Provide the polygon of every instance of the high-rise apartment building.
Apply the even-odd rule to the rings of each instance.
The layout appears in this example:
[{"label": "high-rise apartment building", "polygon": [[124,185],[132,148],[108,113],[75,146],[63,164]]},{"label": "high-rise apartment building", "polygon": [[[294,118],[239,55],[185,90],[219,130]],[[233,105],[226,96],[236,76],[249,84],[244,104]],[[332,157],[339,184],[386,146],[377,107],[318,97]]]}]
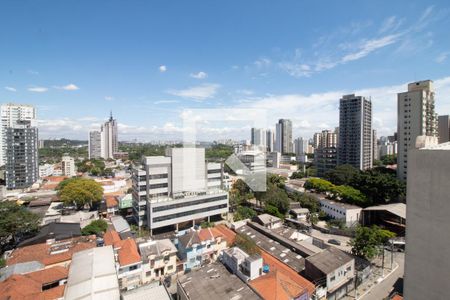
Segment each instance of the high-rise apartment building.
[{"label": "high-rise apartment building", "polygon": [[372,107],[371,100],[365,98],[365,97],[352,95],[344,95],[340,100],[339,136],[338,161],[338,165],[347,164],[351,165],[360,170],[364,170],[372,168],[373,160],[372,153],[373,155],[372,122]]},{"label": "high-rise apartment building", "polygon": [[278,123],[276,125],[276,144],[275,151],[282,153],[293,153],[292,132],[292,124],[291,120],[287,119],[280,119]]},{"label": "high-rise apartment building", "polygon": [[450,141],[450,120],[449,115],[443,115],[438,117],[438,131],[439,143],[443,143],[448,142]]},{"label": "high-rise apartment building", "polygon": [[373,128],[372,135],[372,158],[374,162],[374,160],[378,160],[380,159],[379,154],[378,146],[377,131],[374,129]]},{"label": "high-rise apartment building", "polygon": [[90,131],[89,134],[88,147],[88,151],[89,159],[97,159],[101,157],[102,157],[102,143],[101,132],[99,131]]},{"label": "high-rise apartment building", "polygon": [[26,121],[18,121],[6,128],[4,132],[6,149],[5,158],[5,175],[6,187],[9,189],[20,189],[27,188],[34,184],[39,179],[38,158],[38,129],[32,125],[32,121],[28,120]]},{"label": "high-rise apartment building", "polygon": [[450,175],[450,142],[437,145],[427,146],[421,149],[411,149],[408,154],[406,229],[406,244],[404,286],[404,299],[412,300],[423,299],[449,299],[449,292],[447,287],[450,269],[450,249],[448,240],[450,224],[450,203],[449,199],[450,189],[448,182]]},{"label": "high-rise apartment building", "polygon": [[205,163],[205,150],[201,148],[174,148],[166,150],[166,156],[150,156],[142,158],[142,165],[133,169],[132,181],[133,185],[133,206],[135,219],[139,226],[146,226],[152,233],[154,229],[171,226],[178,230],[178,224],[189,222],[193,224],[197,220],[225,214],[228,212],[228,193],[222,189],[223,168],[219,163]]},{"label": "high-rise apartment building", "polygon": [[415,148],[415,141],[418,136],[430,136],[437,137],[437,116],[434,108],[435,102],[434,98],[435,94],[432,80],[425,80],[408,84],[408,92],[398,93],[398,122],[397,126],[398,140],[397,173],[399,179],[406,181],[407,173],[408,151]]},{"label": "high-rise apartment building", "polygon": [[308,153],[308,140],[301,137],[300,137],[296,139],[295,139],[294,143],[295,153],[297,157],[304,155]]},{"label": "high-rise apartment building", "polygon": [[75,162],[74,158],[67,155],[63,155],[62,158],[61,164],[62,174],[64,176],[71,177],[76,176],[76,169]]},{"label": "high-rise apartment building", "polygon": [[269,152],[273,152],[274,150],[274,140],[275,140],[274,136],[274,132],[270,129],[266,131],[266,137],[267,151]]},{"label": "high-rise apartment building", "polygon": [[15,126],[17,122],[24,121],[31,121],[30,126],[36,126],[36,111],[34,107],[30,105],[14,104],[11,103],[7,104],[0,105],[0,166],[5,165],[7,157],[6,156],[6,151],[7,146],[6,141],[6,134],[7,128]]},{"label": "high-rise apartment building", "polygon": [[314,135],[317,140],[317,147],[315,151],[314,159],[317,171],[317,176],[322,177],[327,171],[335,168],[337,164],[337,134],[329,130],[325,130],[320,133],[317,133]]},{"label": "high-rise apartment building", "polygon": [[102,125],[101,130],[101,157],[106,159],[113,158],[114,153],[118,151],[118,132],[117,121],[113,117],[111,112],[109,120]]},{"label": "high-rise apartment building", "polygon": [[266,132],[264,129],[258,128],[252,128],[251,131],[251,143],[252,145],[266,149],[267,145],[267,140],[266,142],[267,137]]}]

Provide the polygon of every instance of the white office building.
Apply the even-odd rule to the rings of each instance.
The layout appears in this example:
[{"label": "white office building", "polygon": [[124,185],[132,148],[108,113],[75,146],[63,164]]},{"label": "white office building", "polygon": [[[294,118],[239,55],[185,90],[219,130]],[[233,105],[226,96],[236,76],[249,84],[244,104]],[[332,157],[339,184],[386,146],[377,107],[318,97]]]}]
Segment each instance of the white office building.
[{"label": "white office building", "polygon": [[177,228],[179,223],[190,222],[194,223],[198,220],[222,215],[228,213],[228,193],[223,190],[222,183],[223,168],[221,164],[213,163],[209,164],[205,162],[205,150],[201,148],[174,148],[166,150],[166,156],[150,156],[142,158],[142,165],[134,169],[132,178],[133,184],[133,207],[136,222],[141,226],[146,226],[151,232],[155,229],[170,226]]},{"label": "white office building", "polygon": [[258,128],[252,128],[251,131],[251,144],[255,146],[265,150],[267,147],[267,140],[266,142],[267,137],[266,132],[264,129]]},{"label": "white office building", "polygon": [[38,167],[39,173],[39,178],[41,178],[51,176],[54,174],[54,166],[51,164],[45,164],[43,165],[39,165],[39,169]]},{"label": "white office building", "polygon": [[295,153],[297,157],[299,157],[307,153],[308,151],[308,140],[301,137],[295,139],[294,144]]},{"label": "white office building", "polygon": [[76,169],[75,162],[74,158],[67,155],[64,155],[62,158],[61,164],[61,168],[63,176],[71,177],[76,176]]},{"label": "white office building", "polygon": [[417,137],[422,135],[436,137],[438,136],[437,129],[437,115],[434,108],[435,104],[435,94],[432,80],[425,80],[408,84],[408,92],[403,92],[398,94],[398,122],[397,126],[398,140],[397,173],[399,179],[406,181],[407,174],[408,151],[415,148],[415,142]]},{"label": "white office building", "polygon": [[319,198],[321,210],[329,216],[334,219],[339,219],[345,221],[347,226],[353,226],[359,222],[361,214],[362,208],[357,206],[348,204],[343,202],[330,200],[323,197]]},{"label": "white office building", "polygon": [[32,126],[36,126],[36,111],[34,107],[30,105],[14,104],[10,103],[8,104],[4,104],[0,106],[0,112],[1,116],[0,123],[0,166],[5,165],[6,161],[6,151],[7,146],[6,141],[6,134],[7,128],[15,126],[17,122],[24,121],[30,121]]}]

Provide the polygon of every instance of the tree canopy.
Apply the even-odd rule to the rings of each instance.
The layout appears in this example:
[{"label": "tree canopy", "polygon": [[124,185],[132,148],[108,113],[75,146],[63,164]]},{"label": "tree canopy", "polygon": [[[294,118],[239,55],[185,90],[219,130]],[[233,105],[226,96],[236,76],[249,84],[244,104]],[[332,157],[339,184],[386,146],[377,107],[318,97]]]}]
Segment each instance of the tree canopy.
[{"label": "tree canopy", "polygon": [[395,233],[392,232],[375,225],[371,227],[363,227],[361,226],[356,229],[356,234],[354,238],[350,240],[349,244],[352,248],[352,253],[357,256],[371,260],[380,253],[380,247],[387,243],[389,239],[395,237]]},{"label": "tree canopy", "polygon": [[37,231],[40,220],[39,216],[27,210],[25,207],[17,205],[15,202],[5,201],[0,203],[0,246],[3,250],[3,248],[11,238],[15,242],[16,237],[20,237],[25,236]]},{"label": "tree canopy", "polygon": [[95,220],[91,221],[91,223],[82,229],[82,235],[91,235],[93,234],[98,235],[103,233],[107,231],[108,226],[107,222],[105,220],[99,219],[100,220]]},{"label": "tree canopy", "polygon": [[59,184],[58,189],[58,194],[61,200],[67,205],[76,205],[80,209],[84,208],[87,205],[91,207],[94,203],[98,203],[102,200],[103,192],[102,186],[98,183],[91,179],[81,178],[71,178],[63,181]]},{"label": "tree canopy", "polygon": [[243,206],[239,206],[235,212],[234,213],[233,217],[234,221],[238,221],[248,219],[250,219],[257,215],[256,211],[249,207]]}]

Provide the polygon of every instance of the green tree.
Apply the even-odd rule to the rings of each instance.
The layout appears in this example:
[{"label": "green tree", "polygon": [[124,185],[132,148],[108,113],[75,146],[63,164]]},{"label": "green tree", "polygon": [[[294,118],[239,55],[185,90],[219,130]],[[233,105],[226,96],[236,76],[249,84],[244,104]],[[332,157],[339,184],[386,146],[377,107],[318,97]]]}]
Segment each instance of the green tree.
[{"label": "green tree", "polygon": [[273,184],[269,183],[266,192],[258,193],[257,198],[260,202],[264,203],[264,205],[271,205],[277,208],[280,213],[284,215],[288,212],[290,205],[290,200],[286,192],[283,188],[280,188],[277,184]]},{"label": "green tree", "polygon": [[359,170],[350,165],[339,165],[334,169],[327,171],[324,176],[325,179],[336,185],[351,185],[354,179],[358,174]]},{"label": "green tree", "polygon": [[380,253],[380,248],[388,242],[388,240],[396,236],[392,231],[386,230],[374,225],[375,226],[369,227],[363,227],[361,226],[356,229],[356,234],[354,238],[349,241],[349,244],[352,248],[352,253],[357,256],[371,260]]},{"label": "green tree", "polygon": [[255,216],[257,215],[256,211],[248,207],[243,206],[239,206],[235,212],[233,216],[234,221],[238,221],[246,219],[251,219]]},{"label": "green tree", "polygon": [[381,157],[381,161],[383,165],[392,165],[397,163],[397,159],[396,155],[386,155]]},{"label": "green tree", "polygon": [[93,234],[98,235],[103,233],[107,231],[108,226],[107,222],[104,220],[100,219],[98,220],[93,220],[92,222],[82,229],[82,235],[91,235]]},{"label": "green tree", "polygon": [[311,178],[306,181],[304,186],[305,188],[310,190],[313,189],[317,191],[318,192],[323,192],[332,191],[334,187],[334,185],[330,182],[326,180],[318,178]]},{"label": "green tree", "polygon": [[272,205],[269,204],[265,206],[264,211],[266,213],[282,219],[284,219],[284,215],[279,212],[278,208]]},{"label": "green tree", "polygon": [[362,207],[366,207],[370,205],[371,201],[367,199],[365,195],[358,190],[350,186],[342,185],[340,186],[335,186],[332,190],[333,193],[341,198],[341,200],[347,203],[357,205]]},{"label": "green tree", "polygon": [[307,215],[307,222],[311,223],[309,224],[316,225],[318,223],[319,219],[319,217],[317,213],[311,213]]},{"label": "green tree", "polygon": [[25,207],[17,205],[15,202],[5,201],[0,203],[0,247],[3,248],[10,240],[15,244],[16,238],[26,236],[36,232],[37,231],[40,220],[39,216],[27,210]]},{"label": "green tree", "polygon": [[305,177],[305,174],[301,171],[297,171],[293,173],[292,174],[290,178],[291,179],[300,179]]},{"label": "green tree", "polygon": [[81,178],[71,178],[69,183],[64,183],[66,180],[60,183],[60,187],[58,189],[58,194],[60,198],[66,205],[70,205],[74,204],[80,209],[84,208],[86,204],[91,207],[94,203],[98,203],[102,200],[103,192],[102,186],[98,183],[91,179]]},{"label": "green tree", "polygon": [[203,221],[200,225],[201,228],[207,228],[214,227],[215,225],[215,223],[213,222]]}]

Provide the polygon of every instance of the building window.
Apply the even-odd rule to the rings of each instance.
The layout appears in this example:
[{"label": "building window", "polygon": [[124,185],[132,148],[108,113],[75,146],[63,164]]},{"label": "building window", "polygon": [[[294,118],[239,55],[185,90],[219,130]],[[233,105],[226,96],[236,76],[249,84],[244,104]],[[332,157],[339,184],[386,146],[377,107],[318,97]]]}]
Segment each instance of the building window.
[{"label": "building window", "polygon": [[130,266],[129,269],[129,271],[132,271],[137,269],[139,267],[136,265],[132,266]]},{"label": "building window", "polygon": [[151,271],[147,271],[146,273],[146,277],[150,277],[151,275]]},{"label": "building window", "polygon": [[333,282],[335,280],[335,276],[333,275],[334,276],[330,277],[330,282]]}]

